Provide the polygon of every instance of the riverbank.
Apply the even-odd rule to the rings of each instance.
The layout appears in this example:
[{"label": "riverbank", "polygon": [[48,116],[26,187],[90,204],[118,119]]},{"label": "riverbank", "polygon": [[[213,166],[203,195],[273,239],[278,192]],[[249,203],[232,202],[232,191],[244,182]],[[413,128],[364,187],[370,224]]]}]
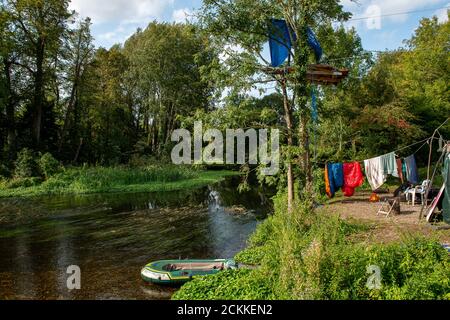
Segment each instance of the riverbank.
[{"label": "riverbank", "polygon": [[230,171],[215,171],[197,170],[190,167],[176,166],[149,166],[141,168],[121,167],[105,168],[107,167],[71,168],[65,169],[44,181],[38,178],[17,179],[0,181],[0,198],[7,198],[16,197],[25,198],[49,195],[72,195],[102,193],[156,192],[167,191],[175,191],[202,187],[219,182],[229,176],[237,175],[238,173]]},{"label": "riverbank", "polygon": [[[412,228],[401,229],[390,225],[383,216],[380,220],[359,218],[357,212],[343,209],[336,204],[313,211],[307,206],[299,204],[293,214],[287,214],[284,197],[280,197],[275,200],[276,214],[260,225],[250,240],[248,249],[235,256],[238,262],[261,266],[255,270],[228,271],[216,276],[195,279],[181,288],[172,298],[176,300],[228,299],[235,300],[309,299],[314,300],[371,300],[450,299],[450,257],[441,244],[447,237],[449,231],[431,231],[424,235],[422,227],[411,224]],[[380,282],[369,282],[368,266],[376,266],[381,272]],[[379,237],[389,227],[398,231],[395,237],[386,237],[380,241]],[[376,208],[373,213],[376,217]]]}]

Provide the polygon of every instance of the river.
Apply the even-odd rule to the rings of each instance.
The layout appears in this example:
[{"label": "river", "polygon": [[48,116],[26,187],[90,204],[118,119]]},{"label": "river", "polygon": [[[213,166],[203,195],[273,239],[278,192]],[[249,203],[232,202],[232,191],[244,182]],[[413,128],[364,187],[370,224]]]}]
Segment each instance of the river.
[{"label": "river", "polygon": [[[230,178],[222,183],[194,190],[160,193],[119,194],[43,197],[29,200],[19,199],[0,199],[0,299],[169,299],[176,289],[146,284],[140,278],[140,269],[150,261],[165,259],[192,259],[231,258],[238,252],[245,248],[248,238],[259,222],[264,219],[272,208],[267,193],[257,189],[243,194],[236,192],[237,183],[236,178]],[[79,266],[81,273],[81,290],[71,290],[67,289],[67,268],[73,265]]]}]

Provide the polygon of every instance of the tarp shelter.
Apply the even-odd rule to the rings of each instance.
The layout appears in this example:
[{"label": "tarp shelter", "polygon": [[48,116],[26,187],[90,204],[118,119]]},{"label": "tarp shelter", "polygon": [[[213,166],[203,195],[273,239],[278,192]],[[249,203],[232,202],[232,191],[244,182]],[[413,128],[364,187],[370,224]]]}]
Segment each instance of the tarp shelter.
[{"label": "tarp shelter", "polygon": [[444,170],[443,172],[445,184],[444,196],[443,205],[443,211],[444,221],[449,224],[450,224],[450,153],[449,153],[446,158],[444,165]]},{"label": "tarp shelter", "polygon": [[[293,30],[291,30],[285,20],[275,19],[271,19],[271,23],[269,29],[269,42],[271,57],[271,61],[272,67],[278,67],[282,65],[290,55],[290,51],[292,48],[292,41],[296,41],[297,36]],[[317,38],[311,28],[308,27],[307,34],[307,38],[308,44],[313,50],[315,54],[317,61],[321,59],[323,51]]]}]

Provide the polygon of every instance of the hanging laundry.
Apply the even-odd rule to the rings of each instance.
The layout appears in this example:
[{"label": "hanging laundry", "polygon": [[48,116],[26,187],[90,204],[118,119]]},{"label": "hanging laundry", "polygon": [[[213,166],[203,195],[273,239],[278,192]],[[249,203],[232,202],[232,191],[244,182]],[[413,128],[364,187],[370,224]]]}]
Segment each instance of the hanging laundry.
[{"label": "hanging laundry", "polygon": [[330,198],[334,197],[335,191],[334,186],[332,183],[333,179],[332,174],[332,164],[327,164],[325,167],[325,183],[326,193],[329,198]]},{"label": "hanging laundry", "polygon": [[391,175],[398,178],[400,177],[399,175],[397,163],[395,153],[393,152],[382,156],[383,171],[385,175]]},{"label": "hanging laundry", "polygon": [[325,184],[327,196],[330,198],[334,197],[336,192],[339,188],[343,187],[344,183],[343,165],[340,163],[328,163],[325,167]]},{"label": "hanging laundry", "polygon": [[379,189],[387,180],[388,175],[391,175],[395,177],[399,177],[396,159],[395,158],[395,153],[391,153],[385,155],[367,160],[364,161],[365,165],[365,169],[367,178],[373,190]]},{"label": "hanging laundry", "polygon": [[373,191],[378,189],[385,183],[386,179],[386,175],[384,174],[382,161],[382,157],[378,157],[367,160],[364,161],[366,177]]},{"label": "hanging laundry", "polygon": [[350,197],[354,195],[355,189],[361,186],[364,181],[364,177],[362,171],[361,166],[357,161],[352,163],[344,163],[343,166],[344,179],[343,192],[346,197]]},{"label": "hanging laundry", "polygon": [[333,181],[334,187],[336,191],[344,185],[344,179],[343,164],[341,163],[333,163],[332,165]]},{"label": "hanging laundry", "polygon": [[412,155],[404,159],[406,165],[407,181],[411,183],[416,185],[420,183],[419,180],[419,175],[417,167],[416,160],[414,155]]}]

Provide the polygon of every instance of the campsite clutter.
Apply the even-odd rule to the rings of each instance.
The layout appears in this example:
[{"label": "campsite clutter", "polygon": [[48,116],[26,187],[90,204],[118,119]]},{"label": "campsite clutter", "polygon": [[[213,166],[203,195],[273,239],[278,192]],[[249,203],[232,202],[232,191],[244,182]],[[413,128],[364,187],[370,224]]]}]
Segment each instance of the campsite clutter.
[{"label": "campsite clutter", "polygon": [[[450,119],[449,117],[435,132],[432,137],[393,152],[362,161],[357,161],[341,163],[325,163],[325,179],[326,193],[329,198],[333,198],[337,191],[341,189],[346,197],[352,197],[355,193],[355,189],[362,186],[364,182],[364,175],[362,169],[364,167],[365,176],[373,191],[370,202],[380,202],[377,192],[386,182],[389,175],[398,178],[402,185],[396,193],[396,199],[386,201],[387,209],[381,208],[379,213],[389,216],[393,211],[400,212],[400,199],[397,194],[403,191],[409,204],[410,198],[413,206],[415,205],[416,195],[420,195],[422,201],[422,212],[428,203],[428,198],[433,182],[433,177],[430,181],[431,153],[432,145],[436,135],[441,127],[445,125]],[[285,84],[288,75],[296,71],[290,65],[292,55],[291,50],[298,35],[290,28],[285,20],[270,19],[268,35],[272,66],[263,70],[268,74],[281,77],[281,82]],[[348,69],[338,69],[330,65],[322,64],[324,53],[320,43],[312,29],[307,28],[307,44],[314,52],[317,63],[307,66],[307,80],[311,85],[311,114],[314,124],[313,128],[314,132],[313,144],[315,145],[316,135],[315,129],[318,124],[318,113],[317,98],[314,85],[338,85],[350,74]],[[448,155],[450,151],[447,144],[444,148],[442,134],[439,140],[440,149],[446,156],[444,173],[446,182],[437,196],[429,210],[427,218],[432,219],[435,208],[443,202],[444,220],[450,224],[450,188],[448,184],[450,179],[448,171],[450,166]],[[430,155],[427,179],[421,185],[415,155],[425,144],[430,144]],[[421,143],[424,143],[415,153],[404,158],[397,157],[397,152]],[[447,153],[443,152],[446,147]]]},{"label": "campsite clutter", "polygon": [[354,195],[355,189],[362,186],[364,182],[364,175],[361,168],[361,163],[364,164],[365,175],[373,191],[375,191],[385,184],[389,175],[400,179],[402,184],[406,182],[414,185],[419,182],[419,175],[414,154],[404,159],[397,158],[395,152],[365,160],[361,162],[341,163],[327,163],[325,167],[325,184],[328,197],[333,198],[336,192],[341,188],[347,198]]},{"label": "campsite clutter", "polygon": [[[400,150],[359,162],[357,161],[346,163],[326,163],[324,173],[326,193],[329,198],[333,198],[338,190],[342,188],[343,193],[346,197],[350,197],[354,195],[355,189],[363,185],[364,181],[364,175],[361,168],[363,163],[365,176],[373,191],[374,191],[370,198],[370,202],[380,202],[380,198],[377,193],[387,180],[388,176],[392,176],[398,178],[401,182],[401,187],[397,189],[393,199],[386,199],[379,211],[378,214],[389,216],[394,212],[400,213],[400,201],[399,194],[403,191],[407,202],[415,206],[416,196],[420,196],[421,200],[422,210],[419,217],[422,218],[422,213],[426,208],[426,221],[433,222],[436,217],[436,209],[439,208],[442,212],[445,223],[450,224],[450,142],[444,144],[441,136],[440,143],[439,152],[441,156],[435,167],[434,174],[430,177],[431,163],[431,154],[433,138],[416,143],[408,147],[425,142],[415,153],[404,158],[397,157],[397,154]],[[430,144],[430,158],[428,166],[428,177],[420,185],[420,179],[415,154],[426,144]],[[433,182],[438,169],[442,169],[443,178],[444,182],[440,190],[433,189]]]}]

